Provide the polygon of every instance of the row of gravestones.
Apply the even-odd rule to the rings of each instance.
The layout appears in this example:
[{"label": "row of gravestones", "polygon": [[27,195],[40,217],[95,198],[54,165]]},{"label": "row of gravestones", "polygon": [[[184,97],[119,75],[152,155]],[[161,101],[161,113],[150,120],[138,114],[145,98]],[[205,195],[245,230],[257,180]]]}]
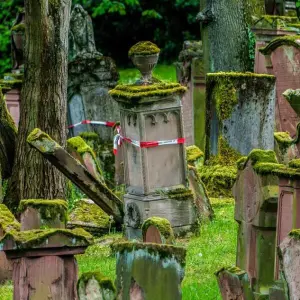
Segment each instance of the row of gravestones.
[{"label": "row of gravestones", "polygon": [[143,242],[124,242],[114,243],[111,247],[117,258],[116,273],[117,277],[116,288],[110,279],[105,277],[100,272],[90,272],[82,274],[77,284],[77,265],[74,255],[84,253],[86,248],[93,243],[93,237],[82,229],[69,230],[65,229],[66,221],[67,203],[62,200],[24,200],[20,203],[21,223],[17,222],[5,205],[0,204],[0,248],[4,250],[0,252],[0,282],[12,273],[14,288],[14,299],[49,299],[50,294],[53,299],[106,300],[121,299],[167,299],[172,300],[181,298],[181,290],[180,286],[184,276],[186,249],[174,246],[174,235],[170,222],[165,219],[156,217],[150,218],[142,224]]},{"label": "row of gravestones", "polygon": [[216,273],[223,299],[299,299],[300,295],[299,282],[300,261],[298,256],[300,244],[300,216],[299,212],[300,196],[299,191],[300,159],[292,159],[288,165],[278,163],[275,152],[255,149],[246,157],[241,158],[238,162],[238,176],[233,190],[235,199],[235,219],[238,224],[236,267],[225,267]]}]

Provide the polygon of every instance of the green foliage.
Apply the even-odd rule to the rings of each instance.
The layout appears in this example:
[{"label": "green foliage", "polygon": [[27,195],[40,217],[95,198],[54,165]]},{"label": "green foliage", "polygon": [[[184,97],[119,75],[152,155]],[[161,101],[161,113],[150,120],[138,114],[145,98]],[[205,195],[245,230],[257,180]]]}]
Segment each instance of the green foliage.
[{"label": "green foliage", "polygon": [[10,29],[12,28],[16,15],[18,11],[21,7],[23,0],[6,0],[4,1],[0,1],[0,74],[1,74],[7,71],[11,68],[11,45],[10,47],[11,39],[11,33]]}]

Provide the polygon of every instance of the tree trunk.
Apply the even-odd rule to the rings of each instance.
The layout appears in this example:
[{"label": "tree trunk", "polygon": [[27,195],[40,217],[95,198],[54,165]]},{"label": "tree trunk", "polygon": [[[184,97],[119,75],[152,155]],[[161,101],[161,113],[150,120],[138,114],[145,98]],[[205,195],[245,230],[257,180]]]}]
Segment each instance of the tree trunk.
[{"label": "tree trunk", "polygon": [[[247,19],[249,22],[249,15],[254,11],[253,6],[254,0],[244,1],[246,0],[204,0],[200,2],[201,6],[202,15],[198,14],[198,19],[202,20],[201,30],[201,34],[203,42],[204,53],[205,71],[210,72],[228,71],[245,72],[251,70],[251,60],[249,54],[249,45],[248,28]],[[256,7],[255,11],[262,10],[263,12],[263,8]],[[259,3],[263,6],[263,2],[255,0],[256,3]]]},{"label": "tree trunk", "polygon": [[48,162],[34,149],[30,148],[26,141],[28,135],[34,128],[38,127],[50,135],[62,145],[65,145],[66,137],[67,71],[68,35],[71,0],[25,0],[26,29],[25,34],[26,39],[25,52],[25,72],[20,113],[20,119],[15,163],[13,170],[13,175],[10,182],[7,195],[4,201],[11,210],[15,211],[21,199],[39,198],[44,199],[65,198],[65,180],[64,175]]}]

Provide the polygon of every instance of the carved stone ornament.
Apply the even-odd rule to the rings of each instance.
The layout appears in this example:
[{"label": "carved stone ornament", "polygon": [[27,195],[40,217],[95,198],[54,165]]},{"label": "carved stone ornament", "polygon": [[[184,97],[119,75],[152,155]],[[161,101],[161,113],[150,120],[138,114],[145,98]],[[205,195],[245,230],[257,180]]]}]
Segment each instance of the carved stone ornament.
[{"label": "carved stone ornament", "polygon": [[126,209],[127,225],[133,228],[137,228],[140,226],[141,222],[141,216],[139,208],[137,205],[137,204],[131,202],[126,205]]}]

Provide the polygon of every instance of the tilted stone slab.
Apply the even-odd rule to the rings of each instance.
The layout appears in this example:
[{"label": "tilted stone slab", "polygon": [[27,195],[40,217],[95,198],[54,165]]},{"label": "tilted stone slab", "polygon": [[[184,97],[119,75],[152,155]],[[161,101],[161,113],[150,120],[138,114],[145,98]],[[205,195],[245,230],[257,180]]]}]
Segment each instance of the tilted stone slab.
[{"label": "tilted stone slab", "polygon": [[113,216],[117,223],[122,223],[123,215],[123,203],[107,186],[98,180],[91,174],[88,171],[84,166],[69,154],[49,136],[39,129],[34,129],[28,137],[27,141],[31,146],[35,148],[67,177],[108,214]]}]

